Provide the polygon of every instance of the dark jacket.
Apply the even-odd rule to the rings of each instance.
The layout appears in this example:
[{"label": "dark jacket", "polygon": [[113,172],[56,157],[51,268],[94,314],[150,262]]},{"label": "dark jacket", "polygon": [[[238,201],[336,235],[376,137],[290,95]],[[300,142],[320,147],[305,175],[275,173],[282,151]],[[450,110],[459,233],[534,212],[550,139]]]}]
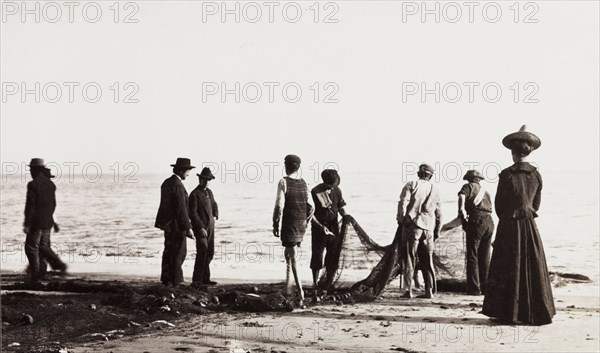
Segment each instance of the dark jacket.
[{"label": "dark jacket", "polygon": [[540,174],[535,167],[526,162],[522,162],[505,169],[500,173],[498,187],[495,200],[495,208],[498,215],[499,219],[529,219],[537,217],[537,212],[539,209],[541,201],[542,180]]},{"label": "dark jacket", "polygon": [[33,181],[28,182],[25,210],[25,217],[24,226],[33,229],[49,229],[53,227],[54,223],[53,214],[56,207],[56,201],[55,196],[56,186],[52,181],[43,174],[38,174]]},{"label": "dark jacket", "polygon": [[191,229],[191,225],[188,213],[188,194],[183,184],[177,175],[173,175],[165,180],[161,186],[161,199],[160,204],[156,218],[155,227],[156,227],[168,232],[183,232]]},{"label": "dark jacket", "polygon": [[195,232],[203,228],[205,229],[214,221],[214,217],[218,218],[218,206],[215,200],[212,191],[208,188],[204,189],[199,186],[193,190],[190,196],[189,212],[192,225]]}]

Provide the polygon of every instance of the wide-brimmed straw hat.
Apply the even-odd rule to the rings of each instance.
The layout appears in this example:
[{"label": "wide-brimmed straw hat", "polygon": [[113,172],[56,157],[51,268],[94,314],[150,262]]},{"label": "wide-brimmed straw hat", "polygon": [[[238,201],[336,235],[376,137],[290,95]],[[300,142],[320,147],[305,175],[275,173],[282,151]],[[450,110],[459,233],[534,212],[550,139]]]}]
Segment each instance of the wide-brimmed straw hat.
[{"label": "wide-brimmed straw hat", "polygon": [[175,164],[171,164],[171,167],[176,167],[182,169],[192,169],[196,167],[194,166],[192,166],[189,158],[180,158],[182,157],[178,158],[177,159]]},{"label": "wide-brimmed straw hat", "polygon": [[202,169],[201,173],[197,174],[198,177],[204,179],[208,180],[212,180],[216,178],[215,177],[212,173],[210,169],[211,168],[206,167]]},{"label": "wide-brimmed straw hat", "polygon": [[514,141],[524,141],[531,145],[534,150],[540,147],[541,141],[536,135],[528,131],[527,130],[527,126],[523,125],[518,132],[511,133],[503,138],[502,143],[505,147],[511,149]]}]

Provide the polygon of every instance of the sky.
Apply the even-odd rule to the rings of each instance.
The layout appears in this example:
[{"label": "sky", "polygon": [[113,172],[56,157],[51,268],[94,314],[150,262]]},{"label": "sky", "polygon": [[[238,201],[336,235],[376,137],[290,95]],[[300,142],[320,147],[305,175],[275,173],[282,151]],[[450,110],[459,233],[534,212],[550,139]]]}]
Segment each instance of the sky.
[{"label": "sky", "polygon": [[[75,9],[71,24],[64,7],[57,23],[55,8],[40,9],[40,24],[30,15],[23,20],[19,8],[2,8],[0,70],[2,85],[0,157],[3,163],[23,163],[37,156],[59,164],[67,162],[95,162],[104,166],[135,161],[141,172],[167,172],[177,156],[192,158],[192,163],[281,162],[287,153],[296,153],[308,164],[332,162],[347,170],[398,171],[403,163],[495,163],[511,165],[510,154],[501,144],[502,138],[525,124],[542,139],[542,146],[531,158],[545,169],[599,172],[599,59],[598,1],[538,1],[535,8],[520,8],[517,24],[511,2],[499,2],[503,14],[493,23],[477,7],[471,24],[464,6],[461,19],[453,23],[457,13],[440,3],[440,23],[431,14],[422,19],[409,2],[373,1],[345,1],[318,3],[319,17],[313,2],[297,1],[284,16],[282,3],[274,10],[272,24],[261,1],[262,17],[253,24],[257,13],[240,2],[239,23],[230,14],[222,21],[219,2],[161,1],[137,1],[127,9],[121,1],[117,24],[111,2],[97,1],[103,13],[95,24],[79,11],[86,3]],[[39,104],[34,93],[21,96],[22,88],[34,90],[36,82],[40,84]],[[239,104],[234,93],[221,96],[222,89],[234,90],[239,82]],[[290,23],[297,5],[303,16],[295,23]],[[438,94],[421,95],[423,89],[434,90],[439,82]],[[102,91],[97,103],[86,102],[95,98],[95,86]],[[69,84],[73,89],[73,102],[69,102]],[[126,15],[138,23],[124,23]],[[269,98],[269,86],[273,88],[272,103]]]}]

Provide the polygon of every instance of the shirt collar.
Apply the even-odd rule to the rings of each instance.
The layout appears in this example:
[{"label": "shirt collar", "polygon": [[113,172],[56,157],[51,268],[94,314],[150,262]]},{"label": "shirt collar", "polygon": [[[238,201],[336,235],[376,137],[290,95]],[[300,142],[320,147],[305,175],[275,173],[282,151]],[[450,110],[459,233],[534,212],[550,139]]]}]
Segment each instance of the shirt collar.
[{"label": "shirt collar", "polygon": [[182,180],[180,176],[174,173],[173,175],[177,177],[180,181]]},{"label": "shirt collar", "polygon": [[527,162],[519,162],[512,165],[512,166],[507,169],[509,169],[516,172],[517,171],[532,172],[538,169]]}]

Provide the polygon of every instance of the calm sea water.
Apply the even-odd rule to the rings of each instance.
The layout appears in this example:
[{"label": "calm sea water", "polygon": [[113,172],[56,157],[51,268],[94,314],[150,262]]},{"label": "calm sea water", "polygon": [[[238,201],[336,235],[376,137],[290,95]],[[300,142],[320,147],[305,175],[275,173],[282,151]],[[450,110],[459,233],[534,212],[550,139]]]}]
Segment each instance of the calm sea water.
[{"label": "calm sea water", "polygon": [[[57,181],[57,218],[62,228],[62,232],[53,236],[53,245],[63,257],[75,262],[97,262],[96,270],[107,273],[138,259],[145,259],[154,265],[160,261],[163,239],[161,231],[153,227],[160,196],[160,184],[169,174],[162,175],[136,175],[137,182],[127,183],[104,178],[95,184],[78,178],[70,182],[67,178]],[[575,181],[569,173],[545,173],[540,217],[536,220],[542,236],[550,271],[583,273],[597,281],[599,277],[599,192],[597,183],[591,184]],[[279,268],[283,267],[279,244],[271,233],[271,220],[277,181],[262,180],[255,183],[242,180],[236,182],[232,176],[224,182],[218,178],[210,184],[220,208],[220,216],[216,230],[216,266],[231,268],[238,279],[261,271],[270,263]],[[344,173],[341,186],[348,210],[371,236],[382,244],[389,244],[394,236],[397,201],[404,182],[398,175],[377,173]],[[27,265],[21,249],[24,236],[21,232],[27,180],[12,176],[2,180],[0,226],[2,241],[2,267],[16,269]],[[442,196],[444,220],[449,221],[456,216],[456,194],[462,185],[461,181],[451,182],[439,181]],[[194,175],[184,182],[189,193],[196,185],[197,179]],[[349,265],[367,271],[370,265],[354,263]],[[311,239],[308,235],[302,248],[309,249]],[[490,182],[487,186],[493,195],[497,186]],[[301,260],[301,266],[308,267],[308,255]],[[194,250],[188,242],[189,258],[193,258]],[[355,241],[356,251],[361,251],[360,245]],[[460,237],[450,241],[461,243]],[[194,266],[188,259],[186,266]],[[308,180],[314,186],[316,181]]]}]

